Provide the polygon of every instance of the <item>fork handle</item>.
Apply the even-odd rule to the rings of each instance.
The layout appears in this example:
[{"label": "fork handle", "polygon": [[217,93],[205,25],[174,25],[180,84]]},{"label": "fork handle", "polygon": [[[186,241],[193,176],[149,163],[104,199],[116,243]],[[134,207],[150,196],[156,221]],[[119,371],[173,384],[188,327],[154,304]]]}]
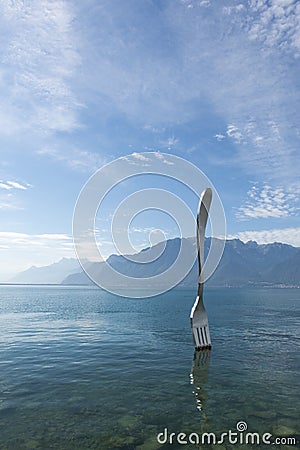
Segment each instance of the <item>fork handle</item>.
[{"label": "fork handle", "polygon": [[197,245],[198,267],[198,293],[199,299],[202,298],[203,293],[204,277],[203,266],[204,268],[204,247],[205,231],[208,219],[209,211],[212,199],[212,192],[211,188],[206,188],[202,193],[200,198],[199,207],[197,218]]}]

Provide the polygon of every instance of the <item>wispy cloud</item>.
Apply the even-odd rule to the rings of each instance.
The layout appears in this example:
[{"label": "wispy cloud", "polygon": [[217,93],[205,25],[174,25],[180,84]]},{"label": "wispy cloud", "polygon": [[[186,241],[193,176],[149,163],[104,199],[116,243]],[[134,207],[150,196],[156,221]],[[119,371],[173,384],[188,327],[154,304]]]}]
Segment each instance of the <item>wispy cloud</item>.
[{"label": "wispy cloud", "polygon": [[299,154],[297,151],[298,132],[292,122],[290,124],[284,123],[287,119],[282,119],[283,123],[270,119],[270,114],[261,120],[253,117],[243,120],[238,120],[234,123],[228,124],[227,129],[214,136],[220,141],[226,139],[236,146],[236,153],[234,158],[231,162],[233,165],[240,166],[247,172],[271,181],[285,185],[295,184],[299,188],[298,176]]},{"label": "wispy cloud", "polygon": [[32,246],[34,247],[49,246],[56,246],[68,244],[72,242],[72,238],[65,234],[31,234],[15,232],[0,232],[0,243],[7,246],[11,248],[16,247],[22,250],[27,249]]},{"label": "wispy cloud", "polygon": [[165,155],[167,154],[163,154],[157,151],[155,152],[154,153],[155,157],[165,164],[170,165],[174,165],[174,162],[169,160],[168,158],[169,157]]},{"label": "wispy cloud", "polygon": [[297,210],[296,205],[299,199],[297,194],[293,192],[287,192],[281,187],[273,188],[266,184],[261,188],[255,185],[248,191],[248,198],[242,206],[236,211],[236,216],[239,220],[262,218],[278,218],[287,217],[294,214]]},{"label": "wispy cloud", "polygon": [[143,129],[147,131],[149,131],[155,134],[160,134],[164,132],[165,132],[165,128],[163,127],[155,127],[149,124],[147,124],[143,126]]},{"label": "wispy cloud", "polygon": [[174,136],[171,136],[166,139],[167,140],[161,141],[161,145],[169,150],[171,150],[179,143],[179,139]]},{"label": "wispy cloud", "polygon": [[42,155],[50,158],[54,161],[61,163],[65,165],[71,169],[76,171],[87,172],[95,171],[101,167],[106,161],[104,157],[102,157],[98,154],[89,151],[81,150],[71,147],[69,149],[66,145],[64,148],[52,147],[45,147],[41,149],[36,152],[38,155]]},{"label": "wispy cloud", "polygon": [[0,5],[1,44],[2,48],[2,71],[0,79],[0,90],[1,100],[0,117],[4,119],[0,121],[1,133],[10,134],[21,131],[29,131],[33,133],[46,133],[58,131],[70,131],[78,126],[77,110],[80,106],[72,89],[70,81],[79,62],[79,56],[76,46],[76,36],[72,28],[72,23],[74,16],[68,2],[61,0],[42,0],[38,2],[30,1],[26,2],[20,1],[13,2],[1,0]]},{"label": "wispy cloud", "polygon": [[284,228],[282,229],[275,229],[256,231],[246,231],[237,233],[234,235],[228,235],[226,239],[231,239],[238,238],[244,242],[247,242],[251,240],[255,241],[259,244],[266,244],[270,243],[279,242],[288,244],[292,245],[296,247],[300,247],[300,228]]},{"label": "wispy cloud", "polygon": [[246,10],[245,9],[245,5],[244,5],[242,3],[232,6],[224,6],[223,8],[223,12],[230,15],[230,14],[242,11]]},{"label": "wispy cloud", "polygon": [[18,210],[22,210],[23,208],[18,201],[16,201],[15,197],[11,194],[3,195],[1,192],[0,194],[0,211],[7,211]]},{"label": "wispy cloud", "polygon": [[180,0],[184,6],[185,6],[190,9],[190,8],[199,7],[197,6],[204,7],[209,7],[211,3],[211,0]]}]

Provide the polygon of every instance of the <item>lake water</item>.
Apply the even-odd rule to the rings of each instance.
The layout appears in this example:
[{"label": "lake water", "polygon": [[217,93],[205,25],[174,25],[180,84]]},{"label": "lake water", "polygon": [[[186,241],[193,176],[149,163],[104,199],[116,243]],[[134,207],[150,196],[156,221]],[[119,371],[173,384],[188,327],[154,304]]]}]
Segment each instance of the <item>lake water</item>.
[{"label": "lake water", "polygon": [[[79,450],[93,449],[140,450],[191,448],[258,448],[254,445],[234,444],[226,440],[216,445],[194,445],[196,437],[207,431],[217,434],[236,429],[237,422],[245,421],[250,432],[273,434],[271,438],[296,436],[299,440],[299,321],[299,289],[241,289],[205,290],[205,302],[208,314],[213,347],[211,352],[200,352],[195,360],[189,320],[189,313],[195,297],[195,291],[174,290],[158,297],[146,299],[132,299],[117,297],[95,288],[0,286],[0,448],[12,450],[40,449]],[[169,438],[171,432],[186,434],[192,443],[183,445]],[[274,448],[294,448],[283,443]],[[260,442],[259,448],[271,447]]]}]

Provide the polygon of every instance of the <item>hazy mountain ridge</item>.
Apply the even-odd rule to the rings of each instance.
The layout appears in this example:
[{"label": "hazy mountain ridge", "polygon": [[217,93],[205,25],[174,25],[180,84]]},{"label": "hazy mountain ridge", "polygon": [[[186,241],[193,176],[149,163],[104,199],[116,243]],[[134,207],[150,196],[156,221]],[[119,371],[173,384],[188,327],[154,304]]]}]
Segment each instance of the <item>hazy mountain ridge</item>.
[{"label": "hazy mountain ridge", "polygon": [[79,263],[77,259],[73,258],[63,258],[57,262],[50,265],[46,266],[39,267],[33,266],[26,270],[19,273],[10,280],[9,281],[10,283],[23,284],[61,284],[66,277],[73,273],[77,273],[81,268]]},{"label": "hazy mountain ridge", "polygon": [[[206,285],[219,287],[228,286],[236,287],[241,286],[267,286],[271,285],[300,286],[300,249],[287,244],[277,243],[260,245],[253,241],[245,243],[237,239],[226,241],[223,255],[216,271],[208,281]],[[135,261],[129,261],[123,256],[112,255],[108,260],[109,264],[119,272],[129,276],[142,277],[151,277],[165,270],[173,263],[176,258],[180,244],[180,238],[167,241],[165,251],[159,258],[150,263],[142,264],[137,263],[142,253],[135,255]],[[72,274],[65,278],[62,284],[93,284],[84,272]],[[191,271],[179,285],[183,287],[195,286],[197,282],[197,264],[195,264]],[[92,272],[102,271],[105,277],[106,263],[93,263],[91,267]],[[191,238],[182,241],[186,251],[194,251],[195,240]],[[210,237],[205,242],[205,251],[207,254],[210,244]],[[157,245],[148,250],[150,256],[152,251],[157,253]]]}]

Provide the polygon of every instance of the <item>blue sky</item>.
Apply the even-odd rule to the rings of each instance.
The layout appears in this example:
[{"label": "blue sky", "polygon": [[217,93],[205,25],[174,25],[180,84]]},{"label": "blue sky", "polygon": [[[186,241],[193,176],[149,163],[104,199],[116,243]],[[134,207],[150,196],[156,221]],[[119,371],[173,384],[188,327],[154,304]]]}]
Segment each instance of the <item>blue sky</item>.
[{"label": "blue sky", "polygon": [[[300,2],[289,0],[211,1],[207,0],[43,0],[0,0],[1,44],[0,101],[0,222],[1,280],[26,267],[51,263],[64,256],[73,256],[72,239],[72,218],[75,202],[81,188],[96,169],[118,157],[136,152],[157,151],[170,153],[187,159],[198,166],[211,180],[220,194],[226,213],[228,236],[265,242],[281,241],[300,246],[299,219],[299,120]],[[135,222],[137,244],[144,244],[151,220],[148,216]],[[165,223],[171,235],[172,226]]]}]

